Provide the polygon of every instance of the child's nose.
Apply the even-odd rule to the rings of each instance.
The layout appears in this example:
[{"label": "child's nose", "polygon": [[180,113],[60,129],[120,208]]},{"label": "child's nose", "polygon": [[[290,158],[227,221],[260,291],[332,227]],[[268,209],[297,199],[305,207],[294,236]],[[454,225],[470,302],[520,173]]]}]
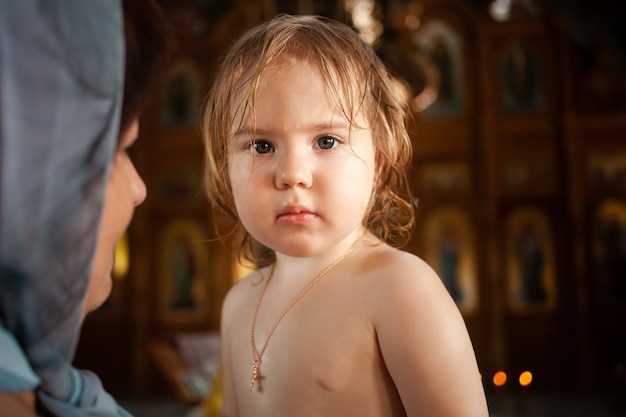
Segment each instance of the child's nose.
[{"label": "child's nose", "polygon": [[295,187],[309,188],[312,184],[312,176],[310,167],[306,159],[296,152],[288,152],[279,158],[276,174],[276,186],[280,189]]}]

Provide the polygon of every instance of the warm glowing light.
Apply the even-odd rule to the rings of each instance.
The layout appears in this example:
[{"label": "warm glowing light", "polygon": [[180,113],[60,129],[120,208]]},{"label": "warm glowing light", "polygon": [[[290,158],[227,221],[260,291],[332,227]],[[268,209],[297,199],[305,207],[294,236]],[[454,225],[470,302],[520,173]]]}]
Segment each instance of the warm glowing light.
[{"label": "warm glowing light", "polygon": [[418,29],[421,23],[419,16],[418,16],[414,14],[409,14],[405,17],[404,21],[405,27],[410,30],[414,31]]},{"label": "warm glowing light", "polygon": [[375,44],[383,32],[383,25],[378,21],[374,17],[378,5],[376,1],[372,0],[345,0],[345,8],[350,13],[354,25],[357,29],[361,37],[369,44]]},{"label": "warm glowing light", "polygon": [[521,386],[527,386],[531,384],[533,376],[531,372],[529,371],[525,371],[521,373],[519,378],[519,382]]},{"label": "warm glowing light", "polygon": [[243,260],[241,261],[238,260],[234,265],[234,280],[237,281],[241,279],[255,271],[256,269],[253,264]]},{"label": "warm glowing light", "polygon": [[507,379],[507,374],[503,371],[499,371],[495,373],[493,377],[493,381],[494,385],[498,386],[502,386],[506,383]]},{"label": "warm glowing light", "polygon": [[502,22],[508,20],[510,16],[511,12],[511,0],[495,0],[489,5],[489,10],[490,14],[495,21]]},{"label": "warm glowing light", "polygon": [[431,86],[426,86],[422,92],[418,95],[413,98],[410,103],[411,107],[414,111],[419,112],[423,111],[436,101],[438,94],[437,90]]},{"label": "warm glowing light", "polygon": [[128,235],[125,233],[117,243],[114,250],[114,259],[115,259],[113,268],[112,275],[115,279],[121,279],[125,277],[128,271],[129,267],[129,250]]}]

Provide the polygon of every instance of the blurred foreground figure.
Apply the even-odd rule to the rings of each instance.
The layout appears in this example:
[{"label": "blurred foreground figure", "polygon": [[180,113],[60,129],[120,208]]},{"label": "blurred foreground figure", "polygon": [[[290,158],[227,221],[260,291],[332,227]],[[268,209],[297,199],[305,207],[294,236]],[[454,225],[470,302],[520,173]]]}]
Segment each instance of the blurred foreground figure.
[{"label": "blurred foreground figure", "polygon": [[114,246],[129,224],[135,207],[145,199],[146,189],[126,151],[137,138],[140,107],[151,80],[164,61],[166,23],[158,8],[149,0],[57,0],[44,2],[32,0],[0,0],[0,353],[0,414],[8,416],[129,416],[103,388],[97,376],[88,371],[79,371],[71,366],[84,315],[100,306],[110,294]]}]

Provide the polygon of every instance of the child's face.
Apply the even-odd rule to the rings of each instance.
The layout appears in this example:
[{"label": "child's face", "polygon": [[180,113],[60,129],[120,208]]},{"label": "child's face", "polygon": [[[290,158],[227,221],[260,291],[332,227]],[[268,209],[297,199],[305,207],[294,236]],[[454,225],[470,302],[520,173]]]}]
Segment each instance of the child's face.
[{"label": "child's face", "polygon": [[237,212],[244,227],[255,239],[277,252],[291,256],[311,256],[331,248],[353,233],[362,233],[362,222],[367,211],[374,184],[375,166],[375,151],[371,134],[363,118],[356,119],[358,127],[351,127],[341,111],[328,99],[323,79],[315,67],[303,61],[287,57],[272,65],[261,76],[255,102],[256,116],[256,133],[248,117],[240,128],[238,122],[234,126],[234,137],[229,150],[229,174]]}]

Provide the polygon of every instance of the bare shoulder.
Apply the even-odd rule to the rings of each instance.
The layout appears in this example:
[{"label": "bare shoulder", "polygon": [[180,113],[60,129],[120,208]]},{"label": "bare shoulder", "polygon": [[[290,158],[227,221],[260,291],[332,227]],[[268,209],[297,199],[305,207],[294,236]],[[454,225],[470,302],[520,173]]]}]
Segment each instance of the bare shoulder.
[{"label": "bare shoulder", "polygon": [[410,297],[412,301],[423,303],[441,303],[448,304],[451,300],[441,280],[433,269],[423,260],[413,254],[383,244],[371,247],[367,262],[369,272],[367,276],[369,283],[381,297],[378,301],[383,302],[392,302],[397,298]]},{"label": "bare shoulder", "polygon": [[240,279],[233,284],[226,295],[225,302],[232,303],[236,302],[242,298],[246,298],[263,279],[262,274],[258,271],[253,271],[248,275]]},{"label": "bare shoulder", "polygon": [[407,276],[407,274],[419,275],[428,274],[435,274],[427,263],[417,256],[404,250],[395,248],[383,243],[367,245],[367,257],[372,260],[372,264],[379,265],[378,272],[391,273],[395,276]]},{"label": "bare shoulder", "polygon": [[[452,416],[469,416],[484,417],[488,415],[484,393],[472,345],[463,318],[440,278],[430,266],[417,256],[383,245],[370,248],[368,259],[368,268],[364,274],[368,284],[369,297],[371,304],[370,312],[381,351],[387,368],[402,399],[407,415]],[[450,402],[449,398],[455,398],[455,402]]]},{"label": "bare shoulder", "polygon": [[227,315],[231,312],[236,312],[241,310],[240,307],[244,306],[248,306],[257,298],[266,274],[261,270],[252,272],[248,275],[234,283],[227,293],[222,305],[223,314]]},{"label": "bare shoulder", "polygon": [[405,320],[410,321],[423,331],[427,329],[435,329],[443,327],[455,330],[450,336],[459,335],[464,338],[466,333],[463,319],[456,305],[439,276],[425,261],[413,254],[384,245],[374,246],[368,260],[371,264],[366,275],[372,308],[372,319],[380,335],[384,335],[390,323],[395,323]]}]

